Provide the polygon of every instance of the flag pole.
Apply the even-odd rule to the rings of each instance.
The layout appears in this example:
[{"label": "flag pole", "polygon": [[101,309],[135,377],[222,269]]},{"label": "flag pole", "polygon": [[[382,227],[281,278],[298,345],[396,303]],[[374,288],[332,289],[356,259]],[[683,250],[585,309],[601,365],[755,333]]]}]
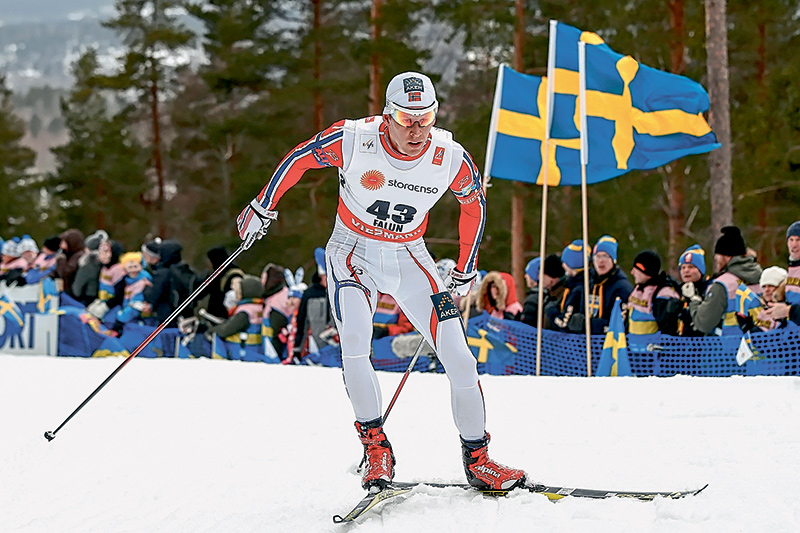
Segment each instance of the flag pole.
[{"label": "flag pole", "polygon": [[551,19],[549,30],[549,39],[547,73],[547,92],[545,110],[545,125],[543,159],[542,163],[543,167],[542,202],[541,215],[539,280],[538,287],[536,359],[536,375],[541,376],[541,355],[543,320],[543,288],[547,226],[548,186],[548,178],[550,146],[550,132],[552,120],[554,85],[556,33],[557,21]]},{"label": "flag pole", "polygon": [[[582,233],[584,247],[588,246],[588,211],[587,188],[587,171],[588,157],[587,134],[586,105],[585,66],[585,42],[581,41],[578,44],[579,76],[579,97],[580,131],[581,182]],[[589,268],[587,255],[584,251],[583,255],[584,265],[584,298],[586,342],[587,377],[591,377],[591,317],[592,311],[589,305]]]},{"label": "flag pole", "polygon": [[498,67],[497,81],[489,127],[490,127],[487,142],[486,156],[483,176],[484,182],[484,193],[488,187],[493,159],[495,139],[497,132],[497,126],[498,116],[502,93],[503,75],[505,64],[501,63]]}]

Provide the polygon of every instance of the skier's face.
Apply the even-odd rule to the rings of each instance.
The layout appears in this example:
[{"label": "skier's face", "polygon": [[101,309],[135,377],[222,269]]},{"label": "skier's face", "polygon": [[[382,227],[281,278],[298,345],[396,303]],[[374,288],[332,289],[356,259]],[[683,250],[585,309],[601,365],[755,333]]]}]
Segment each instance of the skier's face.
[{"label": "skier's face", "polygon": [[393,147],[402,154],[410,157],[414,157],[420,154],[425,147],[431,130],[435,121],[429,123],[425,126],[421,126],[419,121],[415,121],[411,126],[406,126],[402,125],[389,115],[384,115],[389,136],[389,140]]}]

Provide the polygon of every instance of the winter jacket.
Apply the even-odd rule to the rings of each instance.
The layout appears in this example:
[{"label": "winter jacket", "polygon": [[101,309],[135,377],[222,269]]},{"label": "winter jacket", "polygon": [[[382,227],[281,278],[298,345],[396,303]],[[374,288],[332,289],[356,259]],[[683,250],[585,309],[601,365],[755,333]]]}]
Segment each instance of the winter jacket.
[{"label": "winter jacket", "polygon": [[580,307],[580,302],[583,298],[583,288],[584,278],[583,269],[579,269],[573,277],[565,277],[564,282],[564,288],[560,298],[546,305],[544,312],[548,320],[549,328],[559,331],[568,332],[569,321],[572,316]]},{"label": "winter jacket", "polygon": [[72,295],[80,302],[87,305],[94,301],[98,296],[99,292],[99,283],[100,273],[103,266],[99,260],[97,251],[92,251],[82,255],[79,261],[79,266],[72,284]]},{"label": "winter jacket", "polygon": [[758,285],[762,269],[752,256],[734,256],[716,277],[712,279],[702,301],[691,301],[689,309],[692,320],[692,328],[705,334],[709,334],[721,325],[729,306],[729,292],[724,284],[719,281],[719,277],[728,272],[740,279],[746,285]]},{"label": "winter jacket", "polygon": [[[154,316],[159,323],[165,321],[183,302],[196,287],[197,276],[188,264],[181,260],[182,245],[178,241],[172,240],[166,240],[161,243],[160,254],[161,258],[154,271],[152,285],[145,290],[145,299],[152,307]],[[180,315],[186,317],[192,316],[192,308],[187,308]]]},{"label": "winter jacket", "polygon": [[678,322],[681,309],[681,302],[677,282],[662,271],[658,276],[652,278],[645,283],[636,285],[628,300],[628,339],[632,342],[638,336],[644,336],[660,332],[669,335],[676,335],[678,331]]},{"label": "winter jacket", "polygon": [[261,345],[262,341],[261,329],[264,301],[261,297],[263,293],[263,287],[259,279],[253,276],[243,276],[241,284],[241,299],[231,313],[230,317],[220,324],[209,327],[208,331],[216,334],[230,342],[240,342],[239,334],[243,332],[248,334],[247,339],[244,343],[248,345]]},{"label": "winter jacket", "polygon": [[25,274],[25,279],[28,284],[33,284],[38,283],[42,279],[49,276],[55,269],[60,250],[51,254],[40,252],[29,270]]},{"label": "winter jacket", "polygon": [[[523,309],[516,296],[516,286],[513,278],[510,274],[505,272],[491,271],[483,279],[478,294],[477,300],[470,312],[471,317],[477,315],[484,311],[496,318],[507,319],[513,320],[518,319]],[[496,286],[498,290],[497,302],[492,299],[490,291],[492,286]]]},{"label": "winter jacket", "polygon": [[[202,292],[198,299],[208,296],[208,302],[206,308],[211,315],[224,319],[228,317],[228,310],[224,304],[225,294],[231,290],[231,285],[234,279],[244,277],[244,272],[234,264],[230,264],[219,274],[216,280],[208,285],[206,289]],[[211,249],[207,252],[207,256],[211,264],[212,272],[217,270],[227,259],[229,255],[224,247],[216,247]]]},{"label": "winter jacket", "polygon": [[[590,291],[589,304],[591,311],[591,334],[603,334],[607,329],[616,298],[620,298],[622,304],[625,305],[634,288],[620,267],[616,266],[607,273],[601,276],[594,270],[590,270]],[[585,329],[585,301],[581,286],[580,291],[580,297],[576,302],[576,309],[568,323],[569,332],[583,333]]]},{"label": "winter jacket", "polygon": [[63,285],[63,291],[72,295],[72,287],[79,265],[79,261],[84,252],[84,236],[82,232],[76,229],[69,229],[61,234],[60,238],[66,243],[67,247],[63,255],[58,255],[55,271],[51,276],[62,279]]},{"label": "winter jacket", "polygon": [[144,297],[143,292],[150,286],[151,280],[150,274],[142,269],[135,278],[128,276],[125,277],[125,292],[122,304],[116,315],[116,322],[123,324],[139,319],[142,315],[142,309],[144,302]]},{"label": "winter jacket", "polygon": [[[527,291],[525,299],[523,303],[523,309],[519,319],[525,323],[534,327],[538,327],[538,286]],[[542,309],[547,309],[547,305],[554,304],[560,301],[564,291],[565,278],[561,277],[551,289],[544,289]],[[543,313],[543,327],[547,329],[553,329],[550,323],[546,313]]]}]

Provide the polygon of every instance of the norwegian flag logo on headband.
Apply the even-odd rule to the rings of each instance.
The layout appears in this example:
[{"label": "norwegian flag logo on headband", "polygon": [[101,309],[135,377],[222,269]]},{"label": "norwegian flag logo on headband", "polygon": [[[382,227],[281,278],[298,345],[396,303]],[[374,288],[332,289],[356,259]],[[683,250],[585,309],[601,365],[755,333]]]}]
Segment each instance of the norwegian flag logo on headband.
[{"label": "norwegian flag logo on headband", "polygon": [[409,77],[403,79],[404,93],[420,92],[424,92],[424,87],[422,79],[417,77]]}]

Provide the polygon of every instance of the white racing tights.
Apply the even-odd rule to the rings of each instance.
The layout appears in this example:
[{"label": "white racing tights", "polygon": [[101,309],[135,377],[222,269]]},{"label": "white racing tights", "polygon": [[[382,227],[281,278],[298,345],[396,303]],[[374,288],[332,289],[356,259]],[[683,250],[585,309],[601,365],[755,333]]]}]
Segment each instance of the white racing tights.
[{"label": "white racing tights", "polygon": [[345,383],[357,420],[364,423],[382,417],[382,397],[376,374],[370,360],[372,325],[378,291],[392,296],[414,326],[434,349],[445,370],[450,383],[452,412],[457,429],[465,440],[477,440],[484,437],[485,419],[484,403],[477,372],[477,363],[468,346],[461,319],[453,311],[441,320],[432,300],[432,294],[446,292],[434,263],[422,239],[407,243],[389,243],[361,236],[347,229],[338,221],[326,248],[328,294],[339,334]]}]

